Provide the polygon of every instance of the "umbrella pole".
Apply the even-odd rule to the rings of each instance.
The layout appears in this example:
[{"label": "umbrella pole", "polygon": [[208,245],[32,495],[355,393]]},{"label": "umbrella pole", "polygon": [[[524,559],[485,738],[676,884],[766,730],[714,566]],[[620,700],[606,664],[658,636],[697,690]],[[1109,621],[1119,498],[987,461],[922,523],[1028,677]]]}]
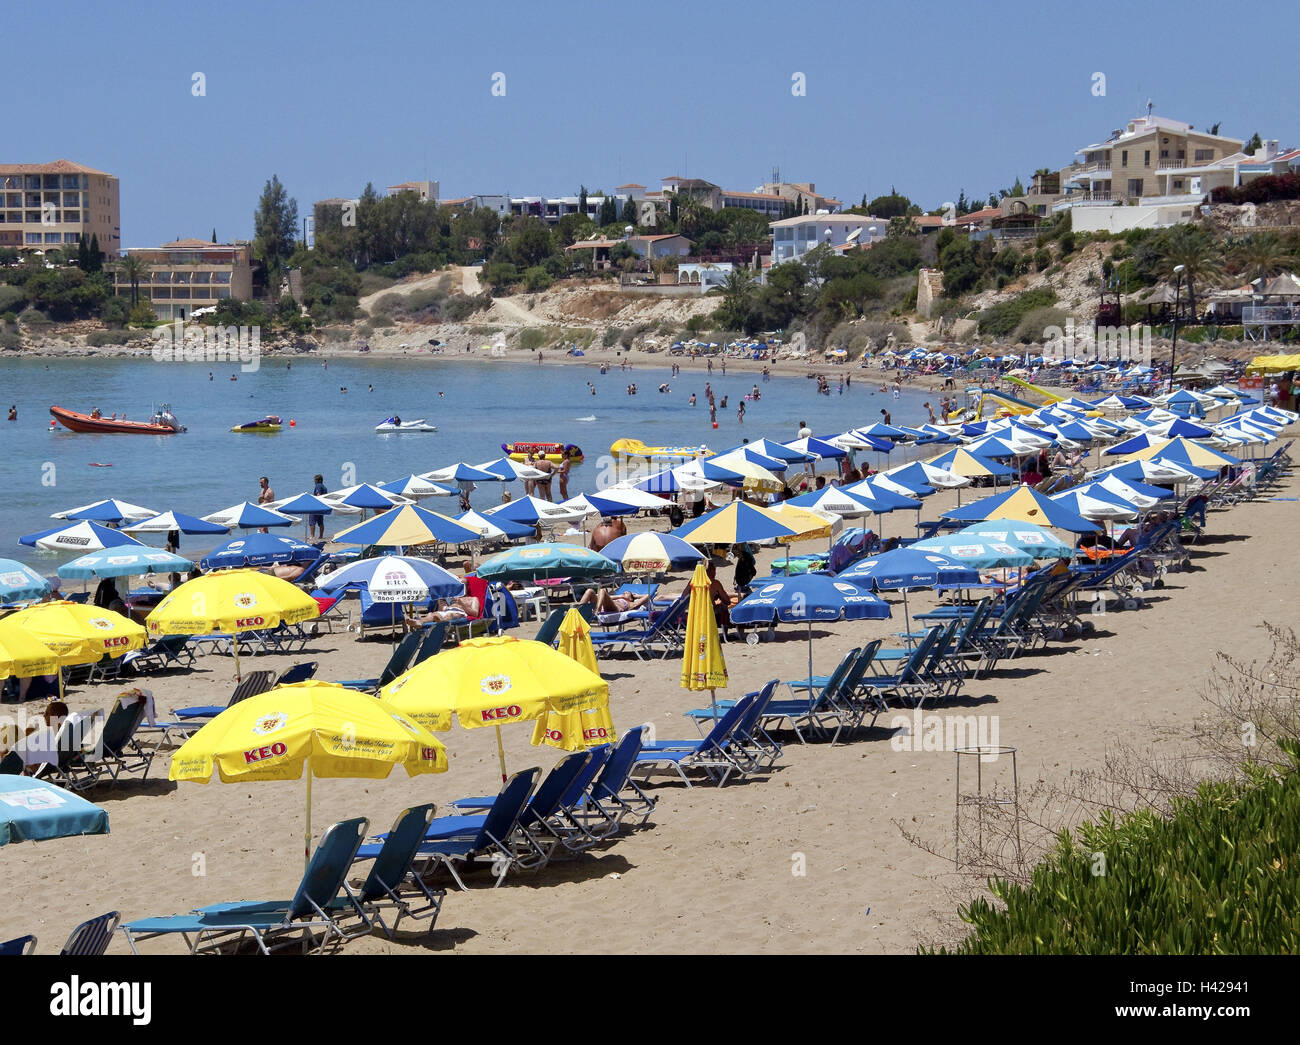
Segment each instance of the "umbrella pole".
[{"label": "umbrella pole", "polygon": [[236,682],[242,682],[242,677],[240,669],[238,641],[238,634],[232,631],[232,648],[235,662],[236,674]]},{"label": "umbrella pole", "polygon": [[810,616],[807,623],[808,651],[808,674],[807,678],[811,691],[813,674],[813,665],[812,652],[813,650],[811,625],[812,621]]},{"label": "umbrella pole", "polygon": [[307,762],[306,767],[307,784],[306,789],[306,814],[304,840],[304,871],[308,867],[310,857],[312,833],[311,822],[312,796],[312,774],[310,762]]},{"label": "umbrella pole", "polygon": [[506,767],[504,750],[500,726],[498,723],[496,730],[497,743],[502,782],[505,783],[507,779]]}]

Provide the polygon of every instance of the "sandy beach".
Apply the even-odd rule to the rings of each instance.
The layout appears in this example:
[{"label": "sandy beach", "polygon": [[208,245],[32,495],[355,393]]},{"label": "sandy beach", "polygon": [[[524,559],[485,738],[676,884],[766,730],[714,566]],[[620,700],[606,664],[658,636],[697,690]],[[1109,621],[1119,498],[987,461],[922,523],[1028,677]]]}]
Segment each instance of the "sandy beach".
[{"label": "sandy beach", "polygon": [[[952,895],[969,888],[946,861],[906,841],[900,826],[950,848],[954,808],[954,755],[948,751],[895,751],[887,717],[848,743],[803,745],[786,733],[785,757],[766,779],[689,789],[669,775],[654,778],[658,806],[649,824],[576,861],[509,878],[501,889],[450,890],[437,929],[428,938],[405,927],[395,943],[378,936],[350,944],[355,953],[894,953],[949,940],[959,931]],[[1282,555],[1295,531],[1295,477],[1258,501],[1210,513],[1206,535],[1191,548],[1192,571],[1171,573],[1143,607],[1094,617],[1097,632],[1003,662],[988,678],[971,680],[956,701],[934,711],[998,716],[999,742],[1017,748],[1021,786],[1100,764],[1113,740],[1141,741],[1198,715],[1201,689],[1221,650],[1247,661],[1266,655],[1271,644],[1262,624],[1293,624],[1296,604]],[[88,791],[110,814],[111,835],[7,846],[0,938],[35,932],[43,954],[55,950],[76,923],[108,909],[126,919],[177,913],[217,901],[288,896],[300,874],[305,784],[167,784],[168,751],[162,751],[148,777]],[[499,780],[493,731],[456,729],[444,735],[452,768],[444,775],[411,779],[399,771],[386,781],[320,780],[314,786],[314,832],[341,818],[365,815],[377,834],[411,803],[496,792]],[[701,702],[678,686],[679,660],[642,662],[628,656],[601,661],[619,728],[652,722],[660,739],[696,735],[681,712]],[[322,680],[376,675],[389,656],[389,642],[338,632],[319,636],[301,654],[259,656],[244,666],[280,670],[299,660],[318,660]],[[797,677],[806,671],[805,629],[783,625],[772,643],[724,645],[734,697],[774,677]],[[140,680],[155,693],[159,711],[199,703],[225,703],[234,685],[231,659],[207,655],[193,668]],[[892,593],[893,620],[815,626],[815,669],[827,672],[849,647],[903,630],[901,603]],[[529,730],[513,729],[503,735],[509,768],[553,765],[557,751],[529,746]],[[73,709],[107,708],[124,682],[72,689]],[[885,516],[884,534],[899,535],[915,521],[911,512]],[[956,497],[942,492],[927,500],[924,517],[933,518]],[[179,939],[148,945],[158,953],[182,952]],[[913,613],[934,602],[922,594],[909,598]],[[759,555],[760,575],[776,553],[768,548]],[[530,637],[535,621],[512,634]],[[119,937],[108,953],[129,950]]]}]

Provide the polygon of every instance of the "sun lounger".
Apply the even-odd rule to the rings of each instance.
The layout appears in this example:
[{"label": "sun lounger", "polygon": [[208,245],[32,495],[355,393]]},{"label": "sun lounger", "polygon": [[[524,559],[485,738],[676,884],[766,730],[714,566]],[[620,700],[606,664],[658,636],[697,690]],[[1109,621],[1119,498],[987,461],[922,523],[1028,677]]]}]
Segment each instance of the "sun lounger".
[{"label": "sun lounger", "polygon": [[694,786],[686,773],[690,770],[701,770],[721,788],[734,773],[743,772],[742,767],[728,750],[735,742],[734,733],[737,725],[751,708],[757,698],[756,694],[741,698],[717,720],[708,734],[698,741],[660,741],[644,744],[635,761],[634,768],[645,768],[646,780],[655,769],[673,770],[688,787]]},{"label": "sun lounger", "polygon": [[629,649],[640,659],[645,659],[657,652],[661,658],[665,658],[671,653],[681,649],[681,630],[684,624],[689,606],[689,593],[684,592],[665,610],[651,620],[646,628],[609,631],[591,631],[591,639],[597,656],[606,655],[616,650]]},{"label": "sun lounger", "polygon": [[339,683],[347,688],[365,691],[377,691],[408,670],[420,644],[424,638],[424,633],[417,631],[406,635],[394,648],[386,665],[377,678],[345,680]]},{"label": "sun lounger", "polygon": [[558,608],[551,610],[546,618],[542,623],[535,637],[535,641],[554,646],[558,636],[559,629],[569,608]]},{"label": "sun lounger", "polygon": [[176,666],[192,666],[195,662],[194,651],[189,648],[190,636],[184,635],[166,635],[157,639],[142,650],[127,652],[122,659],[124,669],[129,668],[138,673],[163,670]]},{"label": "sun lounger", "polygon": [[364,915],[346,888],[346,879],[369,822],[362,817],[334,823],[321,838],[292,900],[262,902],[248,901],[211,905],[186,915],[135,920],[121,926],[133,952],[138,953],[137,943],[167,935],[180,934],[193,953],[217,952],[232,944],[236,948],[247,938],[251,938],[261,953],[268,954],[300,941],[303,953],[344,943],[348,937],[339,920],[349,915]]},{"label": "sun lounger", "polygon": [[[469,864],[484,857],[491,861],[495,887],[500,887],[510,869],[529,865],[535,859],[536,849],[519,838],[519,819],[540,775],[540,769],[532,768],[514,774],[508,779],[481,823],[467,825],[463,833],[448,835],[443,833],[458,816],[432,819],[418,853],[428,859],[431,870],[441,866],[446,868],[460,889],[468,889],[457,870],[456,864]],[[378,857],[381,845],[367,844],[358,851],[358,858],[365,859]]]},{"label": "sun lounger", "polygon": [[176,718],[183,721],[211,719],[228,707],[232,706],[247,698],[267,691],[274,687],[276,680],[276,673],[268,670],[261,670],[247,673],[236,687],[226,706],[214,705],[194,706],[178,709],[173,712]]},{"label": "sun lounger", "polygon": [[29,955],[34,953],[37,939],[33,934],[6,941],[0,943],[0,958],[14,956]]},{"label": "sun lounger", "polygon": [[[92,957],[103,956],[119,921],[119,912],[109,912],[105,914],[81,923],[71,933],[60,952],[60,956]],[[36,940],[32,937],[33,946]]]},{"label": "sun lounger", "polygon": [[[351,893],[360,913],[360,922],[368,933],[375,922],[391,940],[403,919],[428,920],[427,932],[433,932],[445,894],[444,890],[430,890],[423,880],[417,866],[418,852],[435,811],[433,802],[407,808],[399,814],[374,859],[368,875]],[[392,927],[384,920],[382,912],[388,908],[396,912]],[[363,934],[350,931],[349,937]]]}]

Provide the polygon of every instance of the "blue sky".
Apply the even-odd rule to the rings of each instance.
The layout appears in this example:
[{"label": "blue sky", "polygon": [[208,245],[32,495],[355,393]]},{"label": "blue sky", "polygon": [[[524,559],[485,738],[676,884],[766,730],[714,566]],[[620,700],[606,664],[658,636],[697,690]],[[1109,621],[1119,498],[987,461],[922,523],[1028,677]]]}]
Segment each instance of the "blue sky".
[{"label": "blue sky", "polygon": [[[1171,5],[1094,2],[1075,12],[1026,3],[692,2],[625,4],[498,0],[492,4],[295,2],[12,4],[5,12],[6,39],[26,58],[0,64],[0,90],[22,110],[8,113],[2,161],[40,162],[66,157],[120,177],[124,246],[151,245],[180,236],[249,237],[260,187],[275,172],[306,214],[313,200],[414,179],[437,179],[446,198],[476,193],[567,194],[683,174],[750,191],[779,166],[784,181],[810,181],[848,203],[897,189],[930,209],[964,191],[980,198],[1041,166],[1058,167],[1154,102],[1156,113],[1245,139],[1254,133],[1300,146],[1291,63],[1281,58],[1300,25],[1295,5],[1187,1]],[[806,95],[791,94],[794,73],[806,76]],[[490,93],[497,72],[505,74],[505,97]],[[206,95],[193,95],[194,73],[204,73]],[[1105,96],[1092,92],[1096,72],[1105,73]]]}]

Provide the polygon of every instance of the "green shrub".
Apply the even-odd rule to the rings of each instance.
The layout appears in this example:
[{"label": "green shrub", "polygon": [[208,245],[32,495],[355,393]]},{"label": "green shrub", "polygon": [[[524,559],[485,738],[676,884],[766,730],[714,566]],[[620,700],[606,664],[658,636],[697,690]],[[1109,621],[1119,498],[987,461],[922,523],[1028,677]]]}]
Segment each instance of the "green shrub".
[{"label": "green shrub", "polygon": [[116,329],[114,330],[103,330],[91,332],[87,338],[87,343],[92,347],[101,347],[107,345],[122,345],[128,342],[134,335],[132,331],[124,329]]},{"label": "green shrub", "polygon": [[559,335],[559,331],[553,327],[524,327],[520,333],[520,347],[526,350],[534,351],[554,342]]},{"label": "green shrub", "polygon": [[1014,332],[1026,315],[1032,310],[1052,305],[1056,300],[1055,292],[1047,288],[1040,288],[1022,293],[1007,301],[1001,302],[981,311],[978,317],[978,330],[981,335],[1006,336]]},{"label": "green shrub", "polygon": [[9,313],[17,313],[21,310],[26,300],[26,296],[22,288],[5,284],[0,284],[0,314]]},{"label": "green shrub", "polygon": [[1176,798],[1170,818],[1146,810],[1118,819],[1108,813],[1080,827],[1074,836],[1063,831],[1051,856],[1035,868],[1028,888],[996,878],[989,885],[1001,908],[980,897],[961,910],[961,917],[975,929],[954,951],[959,954],[1295,954],[1300,947],[1300,776],[1300,751],[1291,740],[1282,742],[1292,764],[1280,773],[1254,772],[1247,784],[1203,783],[1192,798]]},{"label": "green shrub", "polygon": [[554,278],[548,270],[541,266],[533,266],[523,271],[523,280],[528,293],[537,293],[545,290],[553,284]]},{"label": "green shrub", "polygon": [[622,328],[614,326],[607,327],[602,338],[602,345],[607,348],[612,347],[619,342],[622,332]]}]

